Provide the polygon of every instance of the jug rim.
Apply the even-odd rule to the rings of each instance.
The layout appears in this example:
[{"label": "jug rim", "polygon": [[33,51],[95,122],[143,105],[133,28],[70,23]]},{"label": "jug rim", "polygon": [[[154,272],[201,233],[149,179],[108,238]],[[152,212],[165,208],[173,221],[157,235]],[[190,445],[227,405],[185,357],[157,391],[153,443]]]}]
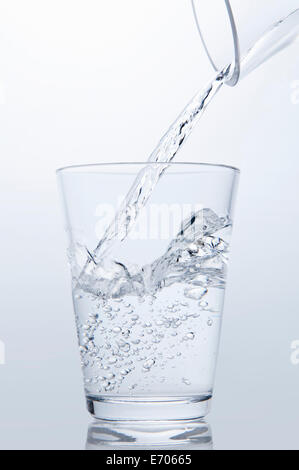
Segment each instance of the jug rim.
[{"label": "jug rim", "polygon": [[[230,25],[233,42],[233,58],[232,63],[228,65],[227,74],[227,78],[225,82],[227,85],[234,86],[238,83],[240,76],[241,59],[239,38],[235,20],[230,2],[230,0],[224,0],[225,4]],[[191,0],[192,7],[196,25],[200,37],[205,51],[210,62],[213,68],[216,72],[220,72],[220,68],[217,66],[210,53],[201,28],[200,23],[198,12],[198,9],[195,4],[195,0]]]}]

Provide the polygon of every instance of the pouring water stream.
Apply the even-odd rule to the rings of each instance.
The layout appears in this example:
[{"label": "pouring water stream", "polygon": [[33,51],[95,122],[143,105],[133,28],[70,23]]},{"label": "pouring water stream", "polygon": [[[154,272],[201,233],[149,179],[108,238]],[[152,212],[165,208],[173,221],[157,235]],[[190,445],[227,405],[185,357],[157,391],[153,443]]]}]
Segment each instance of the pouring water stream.
[{"label": "pouring water stream", "polygon": [[[92,272],[102,259],[113,247],[116,241],[123,241],[135,224],[142,207],[146,204],[158,182],[171,161],[175,158],[180,148],[188,137],[215,96],[225,83],[230,71],[230,66],[228,66],[218,73],[208,86],[196,94],[170,127],[148,159],[149,165],[143,168],[136,177],[133,184],[118,211],[112,224],[107,229],[103,237],[93,251],[87,250],[87,259],[78,279],[79,283],[85,275]],[[277,22],[265,33],[247,53],[241,62],[242,77],[249,73],[272,56],[295,40],[299,32],[299,9],[295,9],[291,14]],[[160,163],[156,167],[154,163]]]}]

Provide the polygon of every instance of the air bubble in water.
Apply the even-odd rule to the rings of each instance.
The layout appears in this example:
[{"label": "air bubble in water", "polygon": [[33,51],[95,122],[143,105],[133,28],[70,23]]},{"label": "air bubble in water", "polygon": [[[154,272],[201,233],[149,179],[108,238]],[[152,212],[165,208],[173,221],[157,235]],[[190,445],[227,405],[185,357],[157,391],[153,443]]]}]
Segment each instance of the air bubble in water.
[{"label": "air bubble in water", "polygon": [[154,364],[155,364],[155,360],[153,359],[149,359],[145,361],[143,365],[143,369],[146,369],[144,370],[149,371]]},{"label": "air bubble in water", "polygon": [[111,373],[107,374],[107,379],[111,380],[112,379],[116,376],[114,375],[116,374]]},{"label": "air bubble in water", "polygon": [[140,340],[138,339],[134,339],[136,340],[132,340],[132,342],[135,346],[136,345],[140,343]]},{"label": "air bubble in water", "polygon": [[131,332],[129,331],[131,330],[127,329],[123,331],[122,334],[125,338],[128,338],[129,337]]},{"label": "air bubble in water", "polygon": [[197,288],[185,289],[184,294],[187,297],[195,300],[199,300],[207,293],[207,289],[203,287],[195,287]]},{"label": "air bubble in water", "polygon": [[104,308],[103,306],[103,311],[106,312],[111,312],[112,310],[113,309],[109,306],[105,306]]},{"label": "air bubble in water", "polygon": [[188,379],[184,378],[182,378],[182,383],[184,383],[186,385],[191,385],[191,383]]},{"label": "air bubble in water", "polygon": [[110,357],[108,360],[109,364],[115,364],[117,362],[117,358],[115,357]]},{"label": "air bubble in water", "polygon": [[123,343],[119,346],[122,351],[126,353],[129,352],[130,348],[131,348],[129,343],[123,342],[125,343]]},{"label": "air bubble in water", "polygon": [[195,338],[195,334],[192,332],[190,332],[186,334],[185,337],[187,340],[193,340]]},{"label": "air bubble in water", "polygon": [[112,329],[113,333],[117,333],[116,334],[121,332],[121,328],[118,326],[116,327],[115,327]]},{"label": "air bubble in water", "polygon": [[134,390],[137,386],[137,384],[133,384],[128,387],[130,391],[131,390]]}]

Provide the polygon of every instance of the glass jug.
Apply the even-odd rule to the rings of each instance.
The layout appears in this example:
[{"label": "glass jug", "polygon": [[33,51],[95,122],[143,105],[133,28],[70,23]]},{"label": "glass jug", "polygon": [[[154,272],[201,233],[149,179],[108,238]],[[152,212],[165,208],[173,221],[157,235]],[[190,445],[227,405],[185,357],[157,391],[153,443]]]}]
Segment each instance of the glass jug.
[{"label": "glass jug", "polygon": [[292,42],[299,36],[299,0],[191,0],[196,22],[200,36],[209,59],[215,71],[226,70],[226,83],[231,86],[236,85],[240,79]]}]

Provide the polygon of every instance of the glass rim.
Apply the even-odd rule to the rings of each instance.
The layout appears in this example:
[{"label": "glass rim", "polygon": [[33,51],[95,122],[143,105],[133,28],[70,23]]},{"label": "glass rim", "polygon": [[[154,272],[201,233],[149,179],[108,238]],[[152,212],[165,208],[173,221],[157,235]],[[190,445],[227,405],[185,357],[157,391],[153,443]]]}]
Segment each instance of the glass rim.
[{"label": "glass rim", "polygon": [[195,166],[198,168],[207,168],[211,170],[229,170],[235,173],[240,173],[240,169],[234,166],[230,165],[199,162],[167,162],[169,163],[161,162],[141,162],[127,161],[125,162],[106,162],[85,164],[71,165],[62,167],[57,169],[56,172],[57,175],[74,171],[75,172],[80,172],[80,170],[85,171],[94,168],[114,167],[119,166],[123,167],[136,166],[143,167],[141,166],[156,165],[166,165],[170,167],[183,166]]}]

